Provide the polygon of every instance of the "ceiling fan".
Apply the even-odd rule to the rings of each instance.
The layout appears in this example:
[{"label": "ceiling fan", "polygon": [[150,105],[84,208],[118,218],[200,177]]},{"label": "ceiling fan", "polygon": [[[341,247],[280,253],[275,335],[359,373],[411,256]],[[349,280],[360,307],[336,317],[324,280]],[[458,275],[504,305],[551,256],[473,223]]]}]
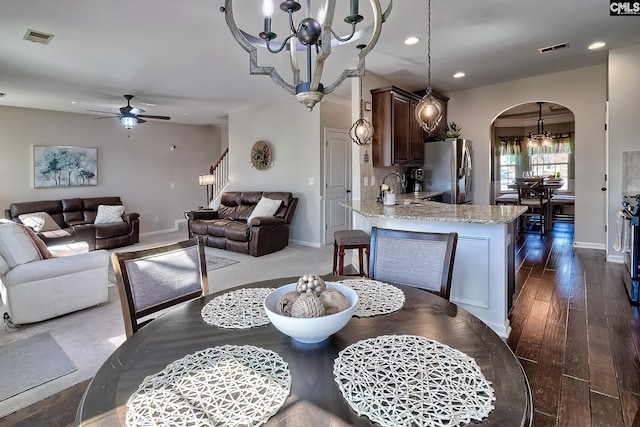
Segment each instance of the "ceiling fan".
[{"label": "ceiling fan", "polygon": [[94,110],[86,110],[88,111],[108,114],[112,114],[111,116],[101,117],[95,117],[97,119],[117,117],[121,123],[125,128],[130,129],[138,123],[146,123],[145,119],[170,120],[169,116],[148,115],[140,114],[146,111],[136,107],[132,107],[130,104],[131,99],[135,96],[126,94],[124,97],[127,101],[127,106],[120,107],[120,113],[116,113]]}]

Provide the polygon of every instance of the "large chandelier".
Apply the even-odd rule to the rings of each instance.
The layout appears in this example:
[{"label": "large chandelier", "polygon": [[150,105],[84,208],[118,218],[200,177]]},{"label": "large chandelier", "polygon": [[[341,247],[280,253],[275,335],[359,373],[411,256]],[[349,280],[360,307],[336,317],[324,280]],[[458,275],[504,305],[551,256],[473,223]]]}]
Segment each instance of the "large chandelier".
[{"label": "large chandelier", "polygon": [[544,122],[542,118],[542,108],[543,102],[537,102],[539,109],[539,115],[537,123],[537,134],[529,133],[527,144],[530,147],[547,146],[551,146],[553,137],[551,133],[547,131],[544,131]]},{"label": "large chandelier", "polygon": [[[280,10],[288,15],[288,33],[281,41],[277,41],[278,35],[272,31],[273,0],[263,0],[264,27],[257,37],[239,28],[234,17],[233,0],[225,0],[225,4],[220,10],[225,13],[226,22],[235,40],[250,54],[250,75],[269,75],[275,83],[293,95],[310,110],[327,94],[335,90],[346,78],[364,75],[365,69],[364,61],[367,54],[373,49],[379,38],[383,22],[387,19],[392,7],[392,0],[383,14],[379,0],[369,0],[372,11],[372,24],[359,30],[358,24],[365,20],[359,12],[359,0],[350,0],[349,13],[344,19],[351,31],[345,35],[339,35],[332,27],[336,6],[336,0],[325,0],[317,2],[322,5],[316,9],[316,18],[312,17],[312,0],[306,0],[306,6],[303,12],[301,3],[296,0],[285,0],[280,5]],[[329,85],[322,85],[321,79],[325,61],[330,54],[332,47],[351,41],[362,39],[370,34],[369,40],[357,56],[357,67],[344,69],[337,79]],[[273,66],[258,66],[257,46],[264,46],[270,52],[276,54],[285,50],[289,52],[293,83],[287,82]],[[306,66],[305,81],[301,77],[301,71],[297,61],[298,50],[304,53]]]},{"label": "large chandelier", "polygon": [[424,96],[416,107],[415,115],[419,125],[429,135],[437,128],[442,118],[442,107],[432,94],[433,90],[431,86],[431,0],[428,0],[428,47],[427,51],[428,61],[428,86]]}]

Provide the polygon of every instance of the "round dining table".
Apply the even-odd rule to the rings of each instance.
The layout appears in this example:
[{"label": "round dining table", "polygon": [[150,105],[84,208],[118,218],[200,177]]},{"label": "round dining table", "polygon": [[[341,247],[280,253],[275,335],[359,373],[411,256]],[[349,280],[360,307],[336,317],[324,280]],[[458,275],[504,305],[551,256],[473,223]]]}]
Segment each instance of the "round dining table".
[{"label": "round dining table", "polygon": [[[334,361],[341,350],[359,341],[385,335],[415,335],[434,340],[460,351],[473,358],[493,388],[495,397],[494,408],[487,418],[472,424],[486,426],[531,426],[533,410],[531,391],[522,366],[506,343],[484,323],[472,314],[439,296],[418,288],[396,285],[405,293],[405,303],[401,309],[392,313],[370,317],[352,317],[346,326],[323,342],[315,344],[302,344],[283,334],[270,324],[249,329],[228,329],[210,325],[202,319],[201,309],[215,297],[240,288],[273,288],[298,281],[294,276],[251,283],[235,288],[221,291],[175,306],[142,328],[115,350],[97,372],[85,392],[76,414],[76,425],[89,426],[124,426],[128,400],[147,376],[161,372],[169,363],[201,350],[222,345],[251,345],[274,351],[287,362],[291,373],[291,390],[285,404],[266,422],[265,426],[371,426],[372,422],[365,416],[360,416],[349,407],[334,379]],[[326,281],[337,281],[354,277],[322,276]]]}]

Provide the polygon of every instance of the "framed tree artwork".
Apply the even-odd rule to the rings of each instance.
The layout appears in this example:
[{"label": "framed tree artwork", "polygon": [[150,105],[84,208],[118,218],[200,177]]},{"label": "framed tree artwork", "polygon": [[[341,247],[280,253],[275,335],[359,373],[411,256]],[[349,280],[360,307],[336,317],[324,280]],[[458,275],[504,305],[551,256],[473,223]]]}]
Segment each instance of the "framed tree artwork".
[{"label": "framed tree artwork", "polygon": [[97,155],[98,149],[94,147],[50,146],[34,146],[34,188],[66,187],[73,186],[95,186],[98,182],[98,173],[97,168],[98,160]]}]

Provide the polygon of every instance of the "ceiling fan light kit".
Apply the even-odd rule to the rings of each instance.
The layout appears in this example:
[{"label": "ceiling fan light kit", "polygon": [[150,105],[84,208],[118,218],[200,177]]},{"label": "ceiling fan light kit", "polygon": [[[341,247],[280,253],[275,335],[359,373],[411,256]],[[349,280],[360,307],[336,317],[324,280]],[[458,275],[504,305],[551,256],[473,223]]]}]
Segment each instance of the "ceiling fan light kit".
[{"label": "ceiling fan light kit", "polygon": [[[316,18],[312,17],[312,0],[307,0],[305,9],[298,0],[285,0],[280,5],[280,10],[288,15],[289,26],[287,35],[280,41],[276,41],[278,34],[272,31],[272,18],[274,11],[273,0],[263,0],[262,12],[264,19],[263,29],[255,36],[239,28],[234,15],[233,0],[225,0],[225,5],[219,9],[225,13],[226,22],[234,38],[242,48],[250,54],[250,75],[268,75],[279,86],[293,95],[310,110],[327,94],[333,92],[346,78],[364,75],[365,69],[364,59],[378,41],[383,23],[391,11],[393,0],[389,0],[389,5],[383,14],[379,0],[369,0],[372,11],[372,24],[360,30],[359,24],[365,20],[359,12],[359,0],[349,0],[349,14],[342,19],[350,26],[349,34],[339,35],[332,27],[336,6],[336,0],[315,1],[321,5],[317,9]],[[346,68],[332,84],[322,85],[321,80],[324,64],[331,52],[332,47],[352,41],[358,40],[367,36],[371,37],[358,54],[356,68]],[[258,46],[265,47],[268,52],[276,54],[286,50],[290,57],[290,64],[293,77],[293,83],[287,82],[274,67],[258,65]],[[306,80],[302,80],[297,58],[297,51],[304,52],[306,67]]]},{"label": "ceiling fan light kit", "polygon": [[130,102],[135,96],[127,94],[123,96],[127,101],[127,105],[119,108],[119,113],[94,110],[88,110],[86,111],[97,112],[106,114],[110,114],[110,116],[102,117],[96,117],[97,119],[108,118],[117,118],[124,127],[129,130],[139,123],[144,123],[148,122],[144,118],[160,120],[170,120],[169,116],[150,115],[140,114],[145,112],[144,110],[131,106]]}]

